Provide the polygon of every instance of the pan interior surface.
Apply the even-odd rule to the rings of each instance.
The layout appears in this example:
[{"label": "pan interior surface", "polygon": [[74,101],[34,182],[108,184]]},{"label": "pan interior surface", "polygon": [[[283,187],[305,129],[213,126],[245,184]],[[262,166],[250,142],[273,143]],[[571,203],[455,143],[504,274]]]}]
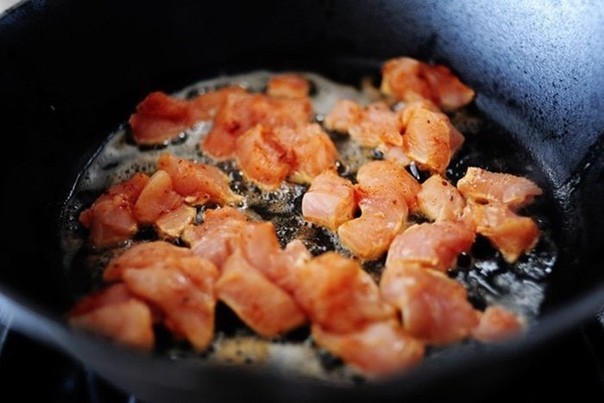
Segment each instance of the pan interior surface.
[{"label": "pan interior surface", "polygon": [[[73,193],[64,206],[61,236],[64,255],[63,260],[74,301],[102,285],[102,272],[108,261],[121,252],[121,248],[96,251],[86,245],[86,233],[78,223],[78,215],[111,185],[126,181],[137,172],[153,175],[159,155],[167,151],[182,158],[216,165],[229,175],[232,189],[245,198],[243,210],[254,219],[270,221],[274,224],[282,247],[294,239],[302,240],[314,256],[332,250],[350,257],[349,252],[341,245],[336,234],[321,227],[307,225],[301,212],[301,199],[309,186],[285,183],[273,191],[263,190],[244,177],[234,161],[218,162],[198,150],[197,146],[212,126],[211,121],[198,124],[168,145],[148,148],[137,146],[131,139],[128,124],[123,121],[94,154],[73,186]],[[503,306],[525,318],[531,325],[540,315],[548,290],[549,276],[555,271],[558,257],[556,226],[556,204],[551,194],[552,184],[542,182],[545,177],[522,147],[514,142],[507,132],[472,104],[451,114],[451,121],[467,139],[448,167],[447,177],[454,183],[464,175],[469,166],[478,166],[494,172],[505,172],[538,180],[546,195],[521,212],[537,220],[542,233],[538,245],[514,263],[509,263],[491,246],[486,238],[479,238],[470,252],[460,257],[458,266],[448,274],[462,283],[468,291],[470,300],[478,310],[494,304]],[[278,366],[294,376],[309,376],[338,383],[360,382],[360,377],[352,372],[336,357],[313,346],[309,327],[303,327],[272,340],[257,336],[224,305],[218,303],[215,340],[207,352],[197,353],[185,344],[171,342],[169,336],[154,352],[172,359],[224,364],[234,362],[250,366]],[[366,104],[372,101],[370,93],[360,84],[380,80],[380,62],[341,61],[325,63],[329,66],[337,65],[345,72],[357,71],[356,85],[334,81],[315,72],[294,71],[309,80],[313,89],[311,96],[317,122],[321,122],[339,98],[353,100]],[[198,82],[187,86],[174,93],[174,97],[186,99],[220,88],[233,85],[242,86],[252,92],[261,92],[266,86],[268,79],[276,74],[293,71],[256,70]],[[345,177],[353,178],[362,164],[382,157],[370,149],[361,147],[348,136],[332,133],[331,137],[339,151],[338,171]],[[452,347],[434,348],[427,356],[429,360],[438,360],[439,355],[476,348],[475,343],[467,342]],[[363,267],[378,283],[384,268],[384,258],[363,262]],[[140,233],[135,242],[157,240],[153,231]],[[409,171],[422,181],[430,175],[415,168]]]},{"label": "pan interior surface", "polygon": [[[434,1],[385,1],[368,9],[367,2],[344,1],[272,2],[179,2],[179,7],[166,7],[165,2],[141,1],[91,3],[66,0],[36,0],[23,3],[0,18],[0,82],[4,94],[0,99],[5,126],[18,153],[7,153],[2,160],[2,180],[15,198],[2,197],[2,221],[12,230],[3,232],[4,263],[0,268],[0,291],[15,315],[14,325],[32,336],[59,346],[91,366],[114,383],[150,401],[165,401],[177,395],[181,401],[198,401],[200,396],[245,398],[248,393],[261,393],[278,401],[330,398],[334,401],[375,396],[397,401],[412,387],[396,379],[383,387],[348,392],[286,378],[270,373],[193,366],[135,356],[65,329],[62,316],[77,294],[85,291],[89,280],[66,277],[59,216],[76,180],[108,135],[126,120],[137,100],[158,87],[173,93],[198,80],[260,69],[293,69],[317,73],[334,81],[356,86],[360,76],[374,75],[381,59],[404,54],[448,64],[478,92],[474,113],[486,114],[482,127],[490,133],[476,138],[482,150],[511,150],[501,166],[520,173],[526,170],[546,190],[547,202],[537,206],[551,232],[556,263],[536,272],[527,267],[514,274],[533,283],[549,282],[547,288],[536,287],[542,309],[532,340],[546,341],[591,316],[602,297],[592,291],[603,282],[601,249],[604,236],[604,176],[603,37],[604,3],[591,0],[578,5],[530,3],[520,5],[511,1],[447,3]],[[453,370],[466,373],[442,389],[460,391],[476,386],[476,374],[505,378],[502,363],[513,372],[512,359],[527,360],[520,353],[536,344],[520,343],[502,347],[499,361],[487,362],[488,354],[453,353],[409,378],[419,391],[434,389],[432,382]],[[481,273],[475,279],[467,277],[468,284],[481,289]],[[487,161],[498,164],[498,153]]]}]

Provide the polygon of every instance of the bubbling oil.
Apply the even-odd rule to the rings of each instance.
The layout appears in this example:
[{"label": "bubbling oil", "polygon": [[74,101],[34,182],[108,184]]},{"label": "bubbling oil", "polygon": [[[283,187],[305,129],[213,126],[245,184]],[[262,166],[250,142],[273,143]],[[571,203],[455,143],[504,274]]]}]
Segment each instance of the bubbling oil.
[{"label": "bubbling oil", "polygon": [[[123,124],[107,138],[82,172],[64,209],[61,236],[65,270],[73,291],[74,301],[100,285],[103,269],[109,260],[136,242],[155,238],[154,232],[143,230],[131,241],[110,250],[96,250],[86,243],[87,234],[78,223],[78,215],[110,186],[128,179],[137,172],[154,173],[160,154],[167,151],[182,158],[215,165],[228,175],[234,192],[243,196],[244,200],[238,208],[254,219],[273,221],[282,247],[295,238],[302,240],[314,256],[332,250],[350,256],[340,243],[337,234],[306,222],[301,213],[301,201],[307,186],[285,182],[277,190],[265,191],[245,179],[234,161],[218,162],[199,150],[198,145],[211,129],[211,121],[197,123],[178,138],[160,147],[139,147],[132,141],[127,124]],[[538,245],[514,264],[507,263],[487,241],[479,236],[471,252],[460,256],[458,267],[448,273],[467,287],[470,300],[479,308],[496,303],[524,316],[530,322],[538,317],[548,278],[557,261],[557,250],[550,231],[550,221],[545,213],[547,200],[537,200],[528,211],[543,232]],[[359,379],[341,361],[315,346],[306,327],[272,340],[264,339],[256,335],[219,302],[216,317],[216,337],[209,349],[202,354],[196,353],[186,345],[177,344],[168,336],[158,338],[157,353],[181,360],[198,360],[239,365],[269,365],[299,375],[304,375],[337,382],[354,382]],[[501,129],[474,107],[467,107],[449,116],[452,122],[466,137],[464,145],[452,161],[447,172],[447,178],[455,184],[469,166],[478,166],[496,171],[530,175],[531,166]],[[319,124],[339,99],[349,99],[364,105],[374,100],[375,92],[336,82],[316,73],[295,71],[313,83],[311,98],[316,120]],[[260,70],[238,75],[225,76],[192,84],[171,96],[184,99],[229,85],[238,85],[252,92],[264,91],[269,78],[276,72]],[[329,133],[339,152],[338,173],[352,179],[360,166],[369,160],[381,158],[380,154],[359,146],[347,136]],[[364,268],[377,282],[384,266],[384,258],[362,264]],[[422,181],[428,175],[411,166],[409,171]],[[439,356],[437,349],[428,353],[427,360]],[[460,344],[447,349],[470,348],[467,343]],[[204,207],[199,211],[198,222],[202,219]]]}]

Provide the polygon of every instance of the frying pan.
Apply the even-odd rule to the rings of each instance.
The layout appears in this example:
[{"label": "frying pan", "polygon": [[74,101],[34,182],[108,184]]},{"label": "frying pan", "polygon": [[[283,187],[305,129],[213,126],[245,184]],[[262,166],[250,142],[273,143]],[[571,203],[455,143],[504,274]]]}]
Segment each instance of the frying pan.
[{"label": "frying pan", "polygon": [[[604,241],[604,14],[604,3],[598,1],[568,2],[463,1],[279,1],[231,2],[129,0],[94,2],[75,0],[34,0],[21,3],[0,18],[0,111],[3,134],[1,220],[0,306],[11,327],[73,356],[118,387],[145,401],[234,401],[260,397],[265,401],[351,401],[371,399],[383,401],[450,396],[460,393],[466,400],[505,380],[546,345],[591,318],[604,303],[604,260],[601,253]],[[104,138],[129,116],[134,105],[152,90],[174,91],[203,78],[257,68],[311,70],[350,84],[387,58],[405,55],[446,64],[477,92],[476,106],[501,126],[506,140],[519,144],[534,177],[550,197],[559,258],[549,283],[540,318],[525,337],[495,346],[449,354],[389,381],[350,387],[336,386],[271,370],[214,366],[140,355],[67,328],[62,315],[72,302],[61,259],[58,231],[59,213],[79,173]]]}]

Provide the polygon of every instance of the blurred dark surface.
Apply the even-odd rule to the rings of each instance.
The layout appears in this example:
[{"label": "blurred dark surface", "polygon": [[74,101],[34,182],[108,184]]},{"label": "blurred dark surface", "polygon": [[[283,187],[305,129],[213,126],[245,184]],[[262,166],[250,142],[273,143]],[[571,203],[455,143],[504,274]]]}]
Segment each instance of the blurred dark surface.
[{"label": "blurred dark surface", "polygon": [[[2,402],[29,401],[55,403],[145,403],[132,395],[116,388],[102,379],[92,371],[58,351],[47,347],[15,332],[9,332],[0,355],[0,390],[3,396]],[[604,326],[595,319],[557,341],[536,360],[526,366],[526,370],[515,375],[510,382],[493,387],[489,395],[480,397],[479,401],[526,403],[539,402],[558,399],[561,395],[572,393],[575,401],[588,402],[604,402]],[[466,403],[474,401],[470,398],[463,398]],[[452,401],[458,401],[457,397],[452,397]],[[205,399],[203,403],[214,403]]]}]

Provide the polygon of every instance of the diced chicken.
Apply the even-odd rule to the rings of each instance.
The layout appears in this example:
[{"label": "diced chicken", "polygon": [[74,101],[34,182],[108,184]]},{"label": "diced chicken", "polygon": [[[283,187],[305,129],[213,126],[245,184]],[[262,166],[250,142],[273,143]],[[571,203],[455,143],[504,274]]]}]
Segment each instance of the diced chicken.
[{"label": "diced chicken", "polygon": [[252,128],[243,134],[237,139],[235,149],[235,154],[238,164],[242,171],[245,177],[256,183],[260,186],[266,189],[272,189],[276,188],[285,180],[289,173],[290,169],[290,163],[293,157],[288,153],[287,149],[280,144],[275,137],[271,127],[261,125],[257,125]]},{"label": "diced chicken", "polygon": [[283,256],[288,262],[290,266],[295,267],[300,267],[311,259],[312,256],[302,241],[298,239],[294,239],[288,243],[283,251]]},{"label": "diced chicken", "polygon": [[151,303],[162,312],[165,325],[175,334],[186,337],[196,349],[201,350],[207,347],[213,336],[215,298],[214,293],[214,284],[219,274],[214,264],[197,256],[190,249],[178,247],[164,241],[154,241],[135,245],[111,261],[105,269],[104,276],[105,281],[122,280],[132,294]]},{"label": "diced chicken", "polygon": [[498,342],[520,334],[524,327],[524,320],[512,312],[500,306],[493,305],[488,307],[480,317],[479,323],[472,331],[472,337],[483,342]]},{"label": "diced chicken", "polygon": [[430,85],[422,76],[423,63],[415,59],[407,57],[401,57],[388,60],[381,67],[382,79],[380,90],[385,94],[389,95],[393,95],[398,99],[406,102],[424,99],[435,101]]},{"label": "diced chicken", "polygon": [[245,259],[238,249],[228,258],[223,267],[223,272],[216,285],[216,290],[218,298],[231,308],[238,316],[244,322],[257,333],[265,337],[274,337],[292,330],[300,326],[306,322],[306,316],[293,298],[286,292],[269,280]]},{"label": "diced chicken", "polygon": [[347,100],[342,100],[337,102],[332,110],[325,118],[325,127],[329,130],[336,131],[342,133],[347,133],[360,145],[366,147],[376,147],[383,144],[399,146],[403,143],[401,138],[402,125],[397,113],[393,112],[388,105],[382,102],[375,102],[363,107],[353,101]]},{"label": "diced chicken", "polygon": [[168,173],[162,170],[158,170],[153,174],[148,182],[141,192],[134,206],[134,215],[139,223],[144,224],[152,224],[163,215],[178,208],[183,205],[184,201],[182,197],[173,188],[172,181]]},{"label": "diced chicken", "polygon": [[194,222],[197,213],[195,208],[184,204],[179,207],[162,215],[162,216],[155,221],[155,225],[161,236],[171,238],[178,238],[184,230],[186,228]]},{"label": "diced chicken", "polygon": [[264,275],[269,280],[287,292],[292,294],[298,283],[298,268],[312,257],[302,242],[294,240],[288,244],[284,250],[280,248],[275,228],[272,222],[248,222],[240,234],[238,240],[238,247],[246,261]]},{"label": "diced chicken", "polygon": [[92,244],[97,247],[106,247],[118,244],[132,237],[138,230],[138,224],[133,214],[131,205],[119,194],[110,199],[106,198],[99,200],[88,210],[83,212],[80,216],[80,221],[85,227],[90,228],[89,238]]},{"label": "diced chicken", "polygon": [[117,283],[92,292],[81,298],[75,304],[68,313],[68,317],[79,316],[88,313],[100,307],[125,302],[133,298],[134,297],[123,283]]},{"label": "diced chicken", "polygon": [[474,230],[462,222],[457,222],[441,221],[441,222],[417,224],[412,225],[394,239],[388,251],[386,266],[394,266],[400,263],[411,263],[435,270],[444,271],[455,266],[459,254],[470,250],[475,238]]},{"label": "diced chicken", "polygon": [[331,111],[325,116],[324,123],[325,129],[344,134],[347,134],[352,127],[358,124],[361,119],[362,113],[362,106],[351,100],[343,99],[337,101]]},{"label": "diced chicken", "polygon": [[124,284],[116,284],[86,296],[77,303],[69,313],[68,318],[69,325],[75,328],[81,328],[106,337],[120,344],[137,349],[146,350],[152,349],[155,343],[155,336],[153,330],[152,316],[150,308],[143,302],[135,298],[128,290]]},{"label": "diced chicken", "polygon": [[308,80],[300,74],[283,73],[273,76],[268,80],[267,87],[267,94],[274,97],[297,98],[306,98],[309,94],[310,88],[310,84]]},{"label": "diced chicken", "polygon": [[395,236],[404,228],[409,210],[409,205],[416,206],[416,194],[420,187],[419,183],[398,164],[388,161],[373,161],[362,165],[357,174],[359,207],[361,211],[360,217],[348,221],[338,227],[338,233],[341,243],[356,256],[362,259],[374,259],[379,257],[387,250]]},{"label": "diced chicken", "polygon": [[230,94],[244,94],[247,92],[242,87],[236,86],[229,86],[204,93],[190,100],[189,103],[190,112],[195,122],[200,121],[213,119],[221,108],[225,105],[227,99]]},{"label": "diced chicken", "polygon": [[194,253],[211,261],[220,269],[224,262],[233,251],[237,245],[237,241],[245,228],[247,220],[246,216],[230,206],[217,209],[211,210],[206,210],[204,214],[204,222],[200,225],[190,226],[185,229],[182,234],[182,240],[188,244]]},{"label": "diced chicken", "polygon": [[346,222],[338,227],[337,231],[341,244],[357,257],[364,260],[369,260],[378,258],[386,252],[395,236],[404,228],[408,214],[408,209],[404,200],[400,195],[392,194],[371,194],[366,196],[362,196],[359,205],[361,216]]},{"label": "diced chicken", "polygon": [[199,144],[199,149],[204,151],[215,158],[226,159],[231,158],[235,150],[235,146],[237,138],[246,131],[253,127],[257,122],[253,119],[250,106],[254,96],[246,92],[242,94],[229,94],[222,108],[219,109],[213,121],[213,125],[211,131]]},{"label": "diced chicken", "polygon": [[273,128],[283,126],[295,128],[311,122],[313,115],[312,106],[308,98],[277,98],[262,94],[229,94],[224,105],[218,112],[214,120],[213,128],[200,145],[202,149],[214,158],[223,159],[232,157],[236,147],[236,142],[239,137],[253,127],[259,124]]},{"label": "diced chicken", "polygon": [[448,110],[456,109],[466,105],[472,101],[475,94],[473,90],[461,82],[447,67],[440,65],[432,65],[407,57],[401,57],[388,60],[382,67],[382,76],[381,91],[388,95],[394,95],[396,99],[407,102],[425,99],[433,102],[443,109]]},{"label": "diced chicken", "polygon": [[435,174],[422,183],[420,191],[417,193],[418,207],[424,216],[433,221],[455,221],[462,218],[464,208],[466,204],[465,200],[458,190],[447,180],[438,174]]},{"label": "diced chicken", "polygon": [[[138,243],[129,248],[125,249],[122,253],[112,258],[105,267],[103,274],[103,280],[107,282],[112,282],[121,281],[124,270],[131,268],[143,268],[148,267],[161,260],[166,256],[171,256],[176,253],[180,252],[180,249],[173,249],[179,247],[164,241],[151,241]],[[190,252],[183,248],[182,251],[182,256],[185,256]]]},{"label": "diced chicken", "polygon": [[179,136],[179,134],[194,124],[194,120],[189,109],[189,105],[187,101],[171,97],[160,91],[156,91],[151,93],[142,101],[137,105],[136,112],[130,116],[129,121],[134,140],[137,144],[148,145],[164,144],[173,139]]},{"label": "diced chicken", "polygon": [[437,98],[437,104],[444,110],[455,110],[468,104],[473,100],[475,93],[472,89],[464,84],[452,73],[450,69],[442,65],[432,65],[424,64],[422,71],[424,78],[429,84],[433,93]]},{"label": "diced chicken", "polygon": [[[128,269],[142,269],[152,267],[156,267],[171,268],[177,270],[186,271],[189,266],[196,267],[200,265],[210,266],[210,262],[207,261],[194,254],[190,249],[177,246],[165,241],[151,241],[137,244],[124,251],[123,253],[110,260],[103,273],[103,279],[106,281],[117,281],[122,279],[124,271]],[[207,269],[209,273],[213,269]]]},{"label": "diced chicken", "polygon": [[357,173],[357,181],[362,191],[369,193],[388,193],[401,194],[410,210],[415,210],[417,207],[417,194],[422,187],[417,180],[402,167],[398,164],[388,161],[371,161],[361,166]]},{"label": "diced chicken", "polygon": [[418,109],[423,109],[428,110],[434,112],[442,112],[433,102],[425,99],[420,99],[413,101],[409,102],[405,102],[402,108],[397,111],[402,124],[404,129],[407,127],[412,116]]},{"label": "diced chicken", "polygon": [[268,126],[258,125],[249,130],[239,137],[236,143],[235,155],[244,175],[261,186],[268,189],[276,188],[287,178],[294,182],[301,183],[310,183],[314,177],[322,172],[335,166],[338,154],[335,146],[329,137],[318,124],[306,124],[293,129],[285,126],[273,128]]},{"label": "diced chicken", "polygon": [[327,170],[315,178],[307,192],[304,195],[302,201],[302,214],[306,220],[320,226],[336,231],[340,225],[352,219],[357,208],[353,183],[348,180],[339,176],[334,170]]},{"label": "diced chicken", "polygon": [[402,146],[397,146],[382,144],[375,148],[383,154],[383,159],[388,161],[395,162],[405,167],[411,164],[414,161],[406,155],[403,150]]},{"label": "diced chicken", "polygon": [[349,333],[339,333],[327,331],[317,324],[312,326],[312,337],[318,345],[334,354],[366,376],[373,377],[385,377],[414,367],[420,363],[425,353],[423,343],[405,333],[397,322],[393,320],[373,323]]},{"label": "diced chicken", "polygon": [[278,254],[273,255],[270,265],[260,269],[269,279],[291,295],[294,295],[294,292],[299,282],[299,268],[311,260],[312,256],[301,240],[293,240],[286,245],[285,249],[281,250]]},{"label": "diced chicken", "polygon": [[479,203],[490,202],[497,202],[502,203],[509,207],[512,211],[516,211],[521,208],[533,202],[535,197],[543,193],[542,189],[528,178],[505,173],[491,172],[481,168],[475,167],[469,167],[466,172],[465,176],[460,179],[457,184],[457,188],[466,199],[472,199]]},{"label": "diced chicken", "polygon": [[351,137],[362,146],[371,147],[376,147],[382,144],[388,144],[398,146],[402,145],[402,139],[401,134],[402,126],[397,114],[392,111],[386,103],[376,102],[366,106],[362,110],[360,118],[357,123],[351,126],[348,131]]},{"label": "diced chicken", "polygon": [[279,144],[287,151],[287,155],[290,156],[288,177],[293,182],[306,184],[311,183],[314,178],[321,173],[326,170],[334,167],[338,157],[338,152],[334,144],[319,124],[307,124],[294,129],[287,127],[277,127],[274,131],[275,136]]},{"label": "diced chicken", "polygon": [[445,114],[428,110],[424,108],[419,108],[414,111],[410,117],[403,136],[403,149],[404,153],[417,163],[421,168],[443,175],[452,157],[459,148],[464,143],[464,137],[451,123],[449,119]]},{"label": "diced chicken", "polygon": [[367,272],[363,270],[358,262],[333,252],[327,252],[312,259],[298,269],[298,284],[294,291],[294,297],[314,324],[320,325],[325,331],[340,333],[353,332],[370,323],[394,318],[395,313],[392,307],[383,300],[376,284]]},{"label": "diced chicken", "polygon": [[139,297],[149,301],[161,310],[164,316],[164,324],[173,334],[186,338],[197,351],[205,350],[212,340],[214,335],[214,315],[216,300],[214,296],[214,282],[217,276],[216,267],[208,261],[197,257],[198,264],[192,264],[195,260],[189,259],[187,265],[180,269],[159,265],[143,268],[132,268],[124,270],[122,277],[131,292]]},{"label": "diced chicken", "polygon": [[184,197],[185,201],[192,205],[200,205],[209,201],[219,204],[233,204],[240,201],[241,197],[237,195],[230,189],[228,176],[218,168],[210,165],[196,162],[177,157],[167,152],[161,154],[158,160],[158,169],[166,171],[172,180],[174,190]]},{"label": "diced chicken", "polygon": [[248,262],[261,271],[272,280],[274,280],[270,274],[272,262],[281,251],[279,242],[273,222],[248,222],[240,233],[236,241],[238,247]]},{"label": "diced chicken", "polygon": [[524,253],[531,250],[538,242],[540,237],[540,230],[533,218],[520,216],[508,209],[504,204],[494,202],[485,205],[476,203],[471,203],[471,216],[478,233],[488,238],[495,248],[500,251],[506,261],[512,263],[514,262]]},{"label": "diced chicken", "polygon": [[101,247],[105,247],[115,245],[128,239],[135,235],[138,230],[138,224],[133,212],[135,204],[141,192],[148,182],[149,178],[146,174],[138,173],[126,181],[112,186],[92,204],[92,206],[82,212],[79,216],[79,220],[82,225],[90,230],[89,239],[94,246]]},{"label": "diced chicken", "polygon": [[472,306],[468,301],[466,289],[458,282],[437,271],[422,267],[416,263],[399,263],[387,266],[380,281],[380,289],[385,299],[401,310],[404,329],[412,336],[418,338],[431,345],[443,345],[453,343],[466,338],[478,323],[478,316]]}]

